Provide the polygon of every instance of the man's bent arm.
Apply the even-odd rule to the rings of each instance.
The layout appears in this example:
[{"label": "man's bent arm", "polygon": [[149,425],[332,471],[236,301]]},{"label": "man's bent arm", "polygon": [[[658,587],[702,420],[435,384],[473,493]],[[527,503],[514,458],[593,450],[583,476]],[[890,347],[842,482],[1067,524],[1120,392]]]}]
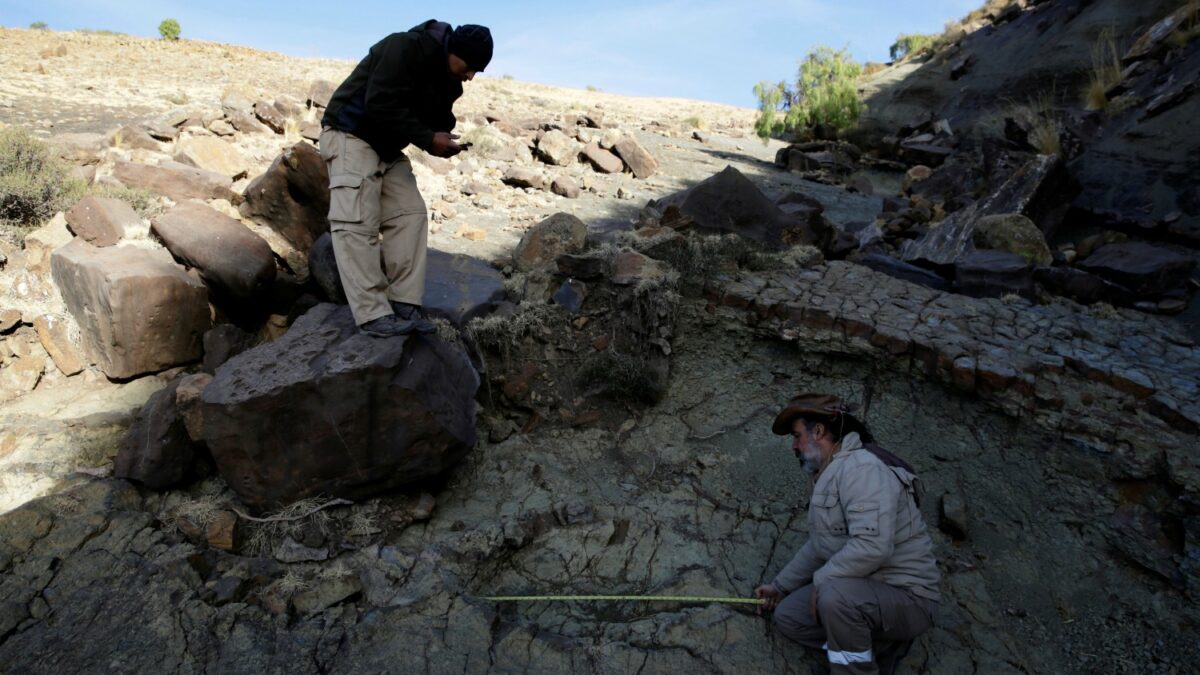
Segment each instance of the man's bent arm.
[{"label": "man's bent arm", "polygon": [[812,578],[814,570],[821,566],[821,561],[810,538],[793,558],[776,576],[773,583],[777,589],[786,594],[808,583]]}]

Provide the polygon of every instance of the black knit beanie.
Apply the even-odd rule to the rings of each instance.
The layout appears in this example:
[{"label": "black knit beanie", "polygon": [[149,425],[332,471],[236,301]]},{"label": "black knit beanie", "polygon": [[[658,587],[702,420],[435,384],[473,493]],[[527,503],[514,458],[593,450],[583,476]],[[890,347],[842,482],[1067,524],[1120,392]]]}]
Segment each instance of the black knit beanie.
[{"label": "black knit beanie", "polygon": [[490,61],[493,53],[493,41],[489,29],[483,26],[468,24],[457,27],[450,36],[448,46],[449,52],[463,59],[473,71],[483,71]]}]

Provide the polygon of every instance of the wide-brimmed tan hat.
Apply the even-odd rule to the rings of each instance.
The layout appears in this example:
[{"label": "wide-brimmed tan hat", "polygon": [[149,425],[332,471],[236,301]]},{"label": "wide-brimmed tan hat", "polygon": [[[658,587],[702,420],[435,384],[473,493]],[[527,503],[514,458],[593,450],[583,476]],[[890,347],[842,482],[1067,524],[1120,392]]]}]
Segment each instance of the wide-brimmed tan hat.
[{"label": "wide-brimmed tan hat", "polygon": [[819,417],[834,417],[843,416],[858,420],[851,414],[856,407],[848,404],[838,397],[830,394],[808,393],[802,393],[789,400],[788,404],[777,414],[772,426],[773,433],[777,435],[791,435],[795,418],[807,415]]}]

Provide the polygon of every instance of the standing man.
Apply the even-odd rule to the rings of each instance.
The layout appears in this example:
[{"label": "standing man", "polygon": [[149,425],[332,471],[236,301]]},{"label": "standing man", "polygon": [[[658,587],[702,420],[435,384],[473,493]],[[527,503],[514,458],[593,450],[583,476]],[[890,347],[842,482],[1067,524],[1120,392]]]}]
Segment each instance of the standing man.
[{"label": "standing man", "polygon": [[447,23],[431,20],[402,33],[393,33],[378,42],[334,93],[322,119],[319,149],[327,164],[330,181],[330,220],[335,257],[342,283],[355,320],[364,333],[382,337],[434,332],[421,307],[426,273],[427,212],[404,149],[409,143],[438,157],[453,157],[464,148],[455,142],[453,104],[463,93],[462,85],[488,66],[494,45],[487,27],[466,24],[454,29]]},{"label": "standing man", "polygon": [[916,637],[931,627],[940,598],[938,572],[930,538],[916,501],[915,475],[905,463],[878,446],[863,447],[871,435],[840,399],[832,395],[802,394],[790,400],[774,420],[773,433],[793,436],[793,452],[815,479],[809,510],[809,540],[772,582],[755,588],[755,596],[765,599],[764,608],[774,609],[774,623],[782,634],[804,645],[825,650],[833,674],[891,674]]}]

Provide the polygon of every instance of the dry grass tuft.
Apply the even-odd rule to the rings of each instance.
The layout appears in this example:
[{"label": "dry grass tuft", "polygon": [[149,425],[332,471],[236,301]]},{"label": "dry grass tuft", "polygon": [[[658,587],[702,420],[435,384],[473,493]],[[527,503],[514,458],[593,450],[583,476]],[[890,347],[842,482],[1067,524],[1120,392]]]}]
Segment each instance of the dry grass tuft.
[{"label": "dry grass tuft", "polygon": [[1029,143],[1041,154],[1061,155],[1061,128],[1058,120],[1054,92],[1049,92],[1031,98],[1024,104],[1016,105],[1012,110],[1012,117],[1029,130]]},{"label": "dry grass tuft", "polygon": [[1085,90],[1084,103],[1086,110],[1105,110],[1109,104],[1107,93],[1112,87],[1120,83],[1122,72],[1120,56],[1112,27],[1101,30],[1096,42],[1091,49],[1092,70]]},{"label": "dry grass tuft", "polygon": [[[268,555],[288,537],[296,538],[307,525],[314,525],[323,534],[329,534],[330,516],[325,510],[318,510],[331,499],[317,497],[298,501],[274,513],[269,514],[264,517],[277,519],[263,522],[251,522],[246,544],[247,550],[256,555]],[[310,513],[306,517],[298,518],[306,513]]]}]

